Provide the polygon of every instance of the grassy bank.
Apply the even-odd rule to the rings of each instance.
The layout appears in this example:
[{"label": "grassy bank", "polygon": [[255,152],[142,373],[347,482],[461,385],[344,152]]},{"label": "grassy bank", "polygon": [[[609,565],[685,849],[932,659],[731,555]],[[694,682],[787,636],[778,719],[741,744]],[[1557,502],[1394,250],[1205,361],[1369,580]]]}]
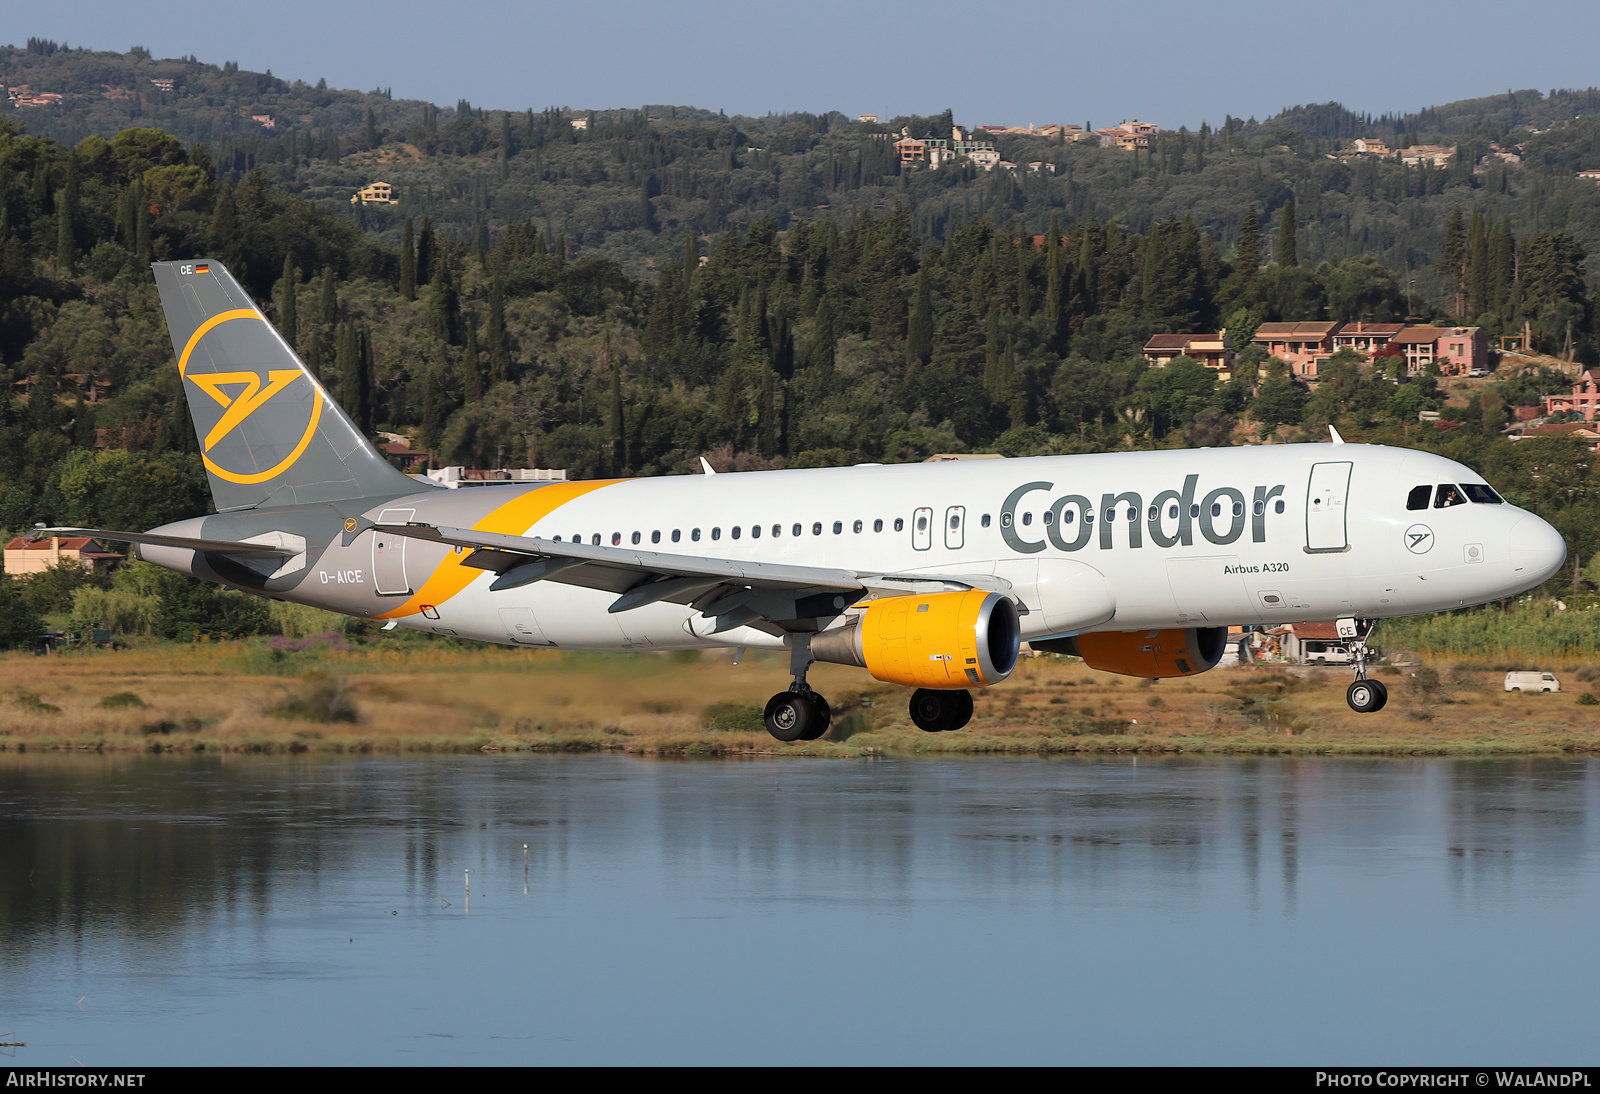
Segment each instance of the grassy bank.
[{"label": "grassy bank", "polygon": [[827,665],[815,667],[811,681],[834,703],[835,725],[823,741],[780,745],[761,730],[760,706],[787,683],[783,659],[754,655],[735,667],[726,655],[592,655],[486,647],[315,644],[287,651],[259,641],[158,645],[118,651],[85,651],[47,658],[0,656],[0,749],[165,752],[329,752],[612,751],[645,754],[858,756],[872,754],[1175,752],[1262,754],[1508,754],[1600,750],[1600,707],[1578,701],[1600,675],[1576,661],[1557,666],[1569,691],[1552,695],[1507,694],[1500,690],[1505,666],[1476,661],[1379,670],[1392,695],[1389,707],[1378,715],[1356,716],[1343,703],[1347,672],[1259,666],[1217,670],[1196,678],[1153,683],[1096,672],[1064,658],[1026,659],[1008,682],[979,694],[974,722],[956,734],[924,734],[909,724],[905,690],[877,683],[861,672]]}]

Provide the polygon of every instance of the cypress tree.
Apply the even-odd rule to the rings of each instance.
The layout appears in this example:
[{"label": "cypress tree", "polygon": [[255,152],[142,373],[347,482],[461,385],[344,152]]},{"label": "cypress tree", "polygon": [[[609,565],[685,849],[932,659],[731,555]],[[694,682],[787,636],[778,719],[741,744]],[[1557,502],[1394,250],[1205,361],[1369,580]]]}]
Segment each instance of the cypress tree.
[{"label": "cypress tree", "polygon": [[1488,248],[1489,305],[1491,310],[1504,316],[1508,305],[1515,268],[1515,241],[1508,216],[1503,216],[1501,221],[1489,239]]},{"label": "cypress tree", "polygon": [[1488,309],[1490,293],[1489,246],[1489,232],[1486,221],[1481,211],[1475,210],[1472,217],[1468,234],[1467,287],[1471,315],[1478,315]]},{"label": "cypress tree", "polygon": [[914,367],[927,364],[931,359],[934,337],[934,319],[931,292],[926,269],[919,270],[914,302],[908,323],[907,340],[907,363]]},{"label": "cypress tree", "polygon": [[1241,283],[1248,285],[1258,276],[1261,265],[1259,216],[1255,204],[1250,204],[1242,225],[1236,252],[1235,271]]},{"label": "cypress tree", "polygon": [[482,400],[485,389],[485,380],[480,357],[475,321],[469,319],[466,325],[465,345],[462,368],[464,397],[468,406]]},{"label": "cypress tree", "polygon": [[137,187],[138,203],[135,209],[135,235],[134,254],[141,265],[148,265],[152,257],[152,236],[149,204],[141,182]]},{"label": "cypress tree", "polygon": [[400,255],[400,272],[399,291],[406,301],[415,300],[417,279],[417,255],[412,217],[407,216],[404,221]]},{"label": "cypress tree", "polygon": [[277,325],[281,334],[292,350],[297,349],[298,335],[298,321],[297,290],[298,272],[293,263],[292,255],[286,255],[277,293],[279,309]]},{"label": "cypress tree", "polygon": [[241,232],[235,191],[231,183],[224,181],[212,216],[210,245],[213,252],[217,257],[229,265],[236,277],[240,275],[237,262],[241,241]]},{"label": "cypress tree", "polygon": [[376,389],[375,378],[375,358],[369,333],[362,326],[357,333],[358,361],[358,383],[356,417],[357,423],[364,435],[371,436],[374,426],[374,416],[373,395]]},{"label": "cypress tree", "polygon": [[1466,277],[1467,248],[1465,226],[1459,205],[1452,210],[1435,270],[1452,294],[1451,314],[1460,317],[1465,313],[1466,307],[1464,297]]},{"label": "cypress tree", "polygon": [[612,442],[612,462],[613,474],[621,475],[626,469],[628,464],[626,447],[624,410],[620,380],[620,366],[612,361],[610,336],[608,331],[605,336],[602,351],[602,361],[610,374],[610,406],[609,423]]},{"label": "cypress tree", "polygon": [[361,379],[359,375],[360,356],[356,329],[353,321],[345,321],[338,325],[337,331],[335,364],[338,372],[339,386],[339,402],[348,415],[355,417],[360,396]]},{"label": "cypress tree", "polygon": [[510,358],[505,319],[505,296],[503,282],[497,278],[490,284],[489,311],[487,327],[487,341],[490,383],[496,384],[510,381]]},{"label": "cypress tree", "polygon": [[1277,265],[1288,267],[1297,266],[1295,207],[1294,200],[1287,200],[1282,209],[1276,256]]},{"label": "cypress tree", "polygon": [[80,181],[76,158],[70,160],[67,181],[57,201],[57,223],[58,229],[56,259],[58,267],[63,271],[70,272],[74,267],[77,255],[75,228],[79,213],[80,191]]},{"label": "cypress tree", "polygon": [[442,259],[434,263],[435,275],[431,284],[430,317],[434,334],[448,344],[457,344],[460,331],[459,297],[452,279],[448,261]]},{"label": "cypress tree", "polygon": [[431,215],[424,215],[417,240],[414,276],[416,285],[429,284],[433,280],[436,248],[436,241],[433,229]]}]

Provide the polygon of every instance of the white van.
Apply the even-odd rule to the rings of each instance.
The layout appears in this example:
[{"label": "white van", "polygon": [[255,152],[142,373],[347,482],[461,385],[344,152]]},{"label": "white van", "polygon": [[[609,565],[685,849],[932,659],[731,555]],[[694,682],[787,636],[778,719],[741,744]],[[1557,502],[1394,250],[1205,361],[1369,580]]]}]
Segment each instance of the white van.
[{"label": "white van", "polygon": [[1504,688],[1505,692],[1522,691],[1560,692],[1560,683],[1552,673],[1535,671],[1510,671],[1505,676]]}]

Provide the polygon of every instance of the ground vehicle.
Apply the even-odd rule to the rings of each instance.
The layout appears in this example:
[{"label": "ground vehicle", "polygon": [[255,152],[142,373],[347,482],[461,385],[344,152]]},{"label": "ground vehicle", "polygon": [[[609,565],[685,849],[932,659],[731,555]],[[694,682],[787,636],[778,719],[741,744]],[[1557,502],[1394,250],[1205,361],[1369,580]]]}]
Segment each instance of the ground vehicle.
[{"label": "ground vehicle", "polygon": [[1504,688],[1505,692],[1521,691],[1560,692],[1560,682],[1552,673],[1534,671],[1511,671],[1506,674]]},{"label": "ground vehicle", "polygon": [[1309,664],[1349,664],[1352,660],[1352,656],[1347,646],[1341,643],[1323,641],[1309,640],[1303,644],[1302,662]]}]

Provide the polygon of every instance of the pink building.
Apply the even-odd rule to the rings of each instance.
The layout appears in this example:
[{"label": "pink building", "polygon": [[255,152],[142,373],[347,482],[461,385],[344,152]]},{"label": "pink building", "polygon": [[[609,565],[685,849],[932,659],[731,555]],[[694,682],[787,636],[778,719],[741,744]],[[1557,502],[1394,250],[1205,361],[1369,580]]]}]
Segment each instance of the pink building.
[{"label": "pink building", "polygon": [[1551,414],[1557,411],[1580,414],[1585,421],[1595,421],[1600,413],[1600,377],[1592,371],[1587,371],[1574,383],[1570,394],[1548,395],[1542,399],[1544,414]]},{"label": "pink building", "polygon": [[1298,323],[1263,323],[1257,329],[1252,342],[1265,348],[1268,354],[1288,363],[1295,377],[1316,377],[1318,365],[1334,352],[1333,334],[1339,324],[1328,322],[1302,322]]}]

